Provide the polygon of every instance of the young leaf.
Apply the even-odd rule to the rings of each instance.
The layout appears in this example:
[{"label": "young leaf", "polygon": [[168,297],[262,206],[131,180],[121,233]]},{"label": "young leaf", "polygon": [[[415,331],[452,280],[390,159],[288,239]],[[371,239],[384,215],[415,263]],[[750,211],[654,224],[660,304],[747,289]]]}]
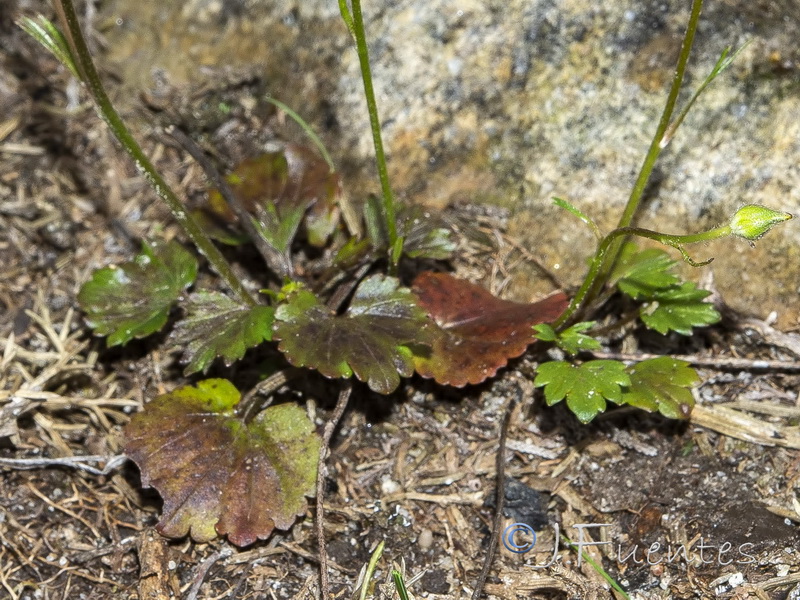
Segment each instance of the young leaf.
[{"label": "young leaf", "polygon": [[419,299],[420,304],[437,324],[430,353],[413,357],[417,372],[424,377],[434,379],[439,383],[461,387],[467,384],[477,384],[492,376],[512,358],[520,356],[535,339],[532,328],[534,324],[554,320],[567,306],[566,295],[559,293],[533,304],[522,304],[499,299],[479,286],[444,273],[423,272],[415,279],[412,288]]},{"label": "young leaf", "polygon": [[716,323],[721,319],[721,315],[715,310],[712,304],[702,301],[711,293],[705,290],[699,289],[691,282],[685,282],[680,287],[676,287],[657,292],[652,295],[653,300],[642,307],[640,317],[646,326],[663,334],[674,331],[683,335],[691,335],[692,328]]},{"label": "young leaf", "polygon": [[198,264],[194,256],[174,240],[168,243],[160,242],[144,242],[142,251],[133,261],[96,270],[91,279],[82,286],[78,296],[79,305],[87,315],[87,321],[97,334],[109,336],[107,342],[109,346],[124,344],[134,338],[141,338],[160,330],[166,322],[170,309],[186,288],[193,283],[197,273]]},{"label": "young leaf", "polygon": [[544,391],[546,403],[551,406],[566,398],[567,405],[582,423],[587,423],[606,409],[606,399],[619,404],[622,400],[622,386],[630,386],[630,379],[622,362],[610,360],[594,360],[578,365],[563,361],[552,361],[540,365],[534,383],[535,387],[544,387]]},{"label": "young leaf", "polygon": [[58,27],[42,15],[38,15],[36,20],[26,17],[24,17],[17,22],[20,27],[35,39],[58,59],[64,66],[68,68],[75,78],[80,80],[81,76],[69,46],[63,34]]},{"label": "young leaf", "polygon": [[580,322],[559,333],[549,324],[539,324],[534,326],[534,334],[537,339],[544,341],[554,342],[557,346],[569,354],[575,355],[582,351],[593,350],[599,350],[601,346],[600,342],[592,337],[583,334],[582,332],[592,328],[595,322]]},{"label": "young leaf", "polygon": [[233,413],[240,399],[239,391],[225,379],[209,379],[157,397],[132,419],[125,429],[125,453],[140,467],[143,486],[155,488],[164,498],[163,515],[156,529],[164,536],[175,538],[189,534],[198,542],[209,541],[218,535],[227,535],[234,545],[243,546],[268,537],[275,528],[287,530],[299,515],[304,514],[307,506],[305,496],[313,494],[320,442],[313,425],[302,408],[292,403],[269,407],[247,425]]},{"label": "young leaf", "polygon": [[398,218],[398,235],[404,238],[403,251],[406,255],[412,258],[426,258],[438,260],[445,260],[451,257],[456,248],[456,244],[452,237],[452,231],[447,227],[442,219],[428,213],[418,206],[411,206],[400,211]]},{"label": "young leaf", "polygon": [[677,263],[664,251],[660,249],[646,249],[639,252],[636,245],[631,242],[625,245],[612,275],[612,280],[616,280],[618,288],[633,299],[651,298],[654,292],[672,287],[680,283],[680,278],[670,271]]},{"label": "young leaf", "polygon": [[[271,202],[277,210],[278,222],[293,220],[296,212],[304,213],[308,209],[305,221],[309,242],[316,247],[324,246],[328,238],[337,226],[339,217],[337,201],[341,194],[341,185],[338,173],[332,172],[327,163],[307,147],[288,143],[282,151],[266,153],[246,160],[239,164],[227,178],[234,193],[247,210],[256,217],[256,221],[271,221],[270,216],[264,214],[265,208]],[[209,208],[213,213],[231,223],[235,221],[235,217],[217,190],[211,190],[209,194]],[[264,225],[269,229],[269,222]]]},{"label": "young leaf", "polygon": [[429,322],[425,313],[417,304],[413,295],[407,288],[401,288],[396,278],[375,275],[364,280],[358,287],[346,314],[337,316],[320,302],[312,292],[302,289],[289,293],[286,303],[279,306],[276,312],[275,339],[280,340],[279,348],[293,365],[315,368],[327,377],[349,377],[353,374],[376,392],[388,394],[398,387],[401,375],[407,377],[413,374],[414,365],[409,345],[426,344]]},{"label": "young leaf", "polygon": [[627,372],[630,377],[630,387],[622,394],[622,402],[652,412],[657,411],[666,417],[676,419],[684,419],[689,417],[694,401],[690,388],[699,381],[699,376],[689,363],[666,356],[656,358],[643,361],[628,368]]},{"label": "young leaf", "polygon": [[253,306],[236,301],[219,292],[200,291],[191,295],[186,306],[187,316],[177,323],[169,339],[173,344],[186,347],[182,361],[187,364],[184,374],[188,375],[200,371],[205,371],[216,357],[223,357],[227,366],[243,357],[246,350],[272,338],[272,330],[275,308],[266,306]]},{"label": "young leaf", "polygon": [[283,211],[283,216],[278,214],[277,210],[272,202],[266,202],[258,212],[259,217],[253,221],[257,231],[272,247],[282,254],[287,255],[305,213],[305,206],[290,207]]}]

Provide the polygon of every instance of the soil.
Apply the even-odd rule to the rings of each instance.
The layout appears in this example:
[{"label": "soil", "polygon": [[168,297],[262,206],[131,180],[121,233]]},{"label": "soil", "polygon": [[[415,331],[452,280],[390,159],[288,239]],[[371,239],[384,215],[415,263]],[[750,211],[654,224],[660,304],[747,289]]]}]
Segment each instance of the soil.
[{"label": "soil", "polygon": [[[335,436],[328,465],[325,530],[335,597],[352,598],[362,571],[379,541],[386,544],[369,592],[378,598],[398,597],[388,582],[392,567],[403,572],[411,595],[420,598],[468,598],[472,593],[491,538],[500,428],[512,400],[505,464],[506,525],[526,522],[539,536],[531,551],[514,554],[501,543],[484,591],[491,598],[621,598],[600,572],[600,567],[634,598],[798,598],[800,579],[800,335],[725,310],[724,298],[715,298],[725,321],[689,339],[661,338],[633,328],[609,341],[608,352],[668,352],[690,357],[699,367],[698,406],[689,422],[675,422],[635,411],[614,409],[584,427],[562,406],[547,408],[532,383],[537,354],[522,357],[486,384],[453,390],[415,378],[389,398],[376,397],[360,386]],[[129,259],[143,237],[182,237],[167,212],[98,119],[86,96],[57,64],[13,25],[8,14],[0,16],[0,106],[0,337],[4,344],[0,377],[0,597],[12,599],[318,598],[319,579],[313,505],[291,530],[241,550],[220,539],[203,545],[189,540],[165,540],[153,531],[161,503],[156,493],[141,488],[138,471],[130,462],[111,460],[121,453],[121,427],[151,398],[184,383],[177,352],[162,345],[163,335],[111,350],[86,327],[74,298],[94,268]],[[485,239],[500,239],[490,255],[464,240],[454,268],[500,293],[526,255],[504,236],[503,213],[484,210],[459,216],[478,223]],[[216,139],[199,123],[189,124],[190,132],[215,146],[225,162],[234,163],[260,142],[244,132],[280,137],[283,129],[275,113],[234,109],[227,117],[224,139]],[[199,168],[153,129],[137,133],[146,151],[183,197],[200,201],[207,186]],[[167,96],[154,111],[152,99],[143,99],[138,117],[167,122],[176,114],[200,114],[204,96]],[[333,408],[336,386],[314,381],[295,394],[314,412],[321,428]],[[603,542],[584,549],[599,568],[562,545],[559,561],[546,567],[559,532],[574,540]],[[256,81],[202,91],[236,108]],[[82,456],[98,457],[97,474],[56,462]],[[211,375],[246,378],[246,367],[216,365]],[[252,258],[244,257],[235,266],[253,279]]]}]

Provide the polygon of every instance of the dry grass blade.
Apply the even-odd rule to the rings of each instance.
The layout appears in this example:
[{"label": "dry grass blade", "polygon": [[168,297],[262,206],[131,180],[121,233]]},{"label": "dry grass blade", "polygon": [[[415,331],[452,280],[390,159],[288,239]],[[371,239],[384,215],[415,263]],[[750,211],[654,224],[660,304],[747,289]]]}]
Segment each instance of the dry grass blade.
[{"label": "dry grass blade", "polygon": [[773,424],[730,408],[723,406],[695,405],[690,418],[692,423],[743,441],[768,446],[780,446],[793,449],[800,449],[800,429],[796,427],[787,427]]}]

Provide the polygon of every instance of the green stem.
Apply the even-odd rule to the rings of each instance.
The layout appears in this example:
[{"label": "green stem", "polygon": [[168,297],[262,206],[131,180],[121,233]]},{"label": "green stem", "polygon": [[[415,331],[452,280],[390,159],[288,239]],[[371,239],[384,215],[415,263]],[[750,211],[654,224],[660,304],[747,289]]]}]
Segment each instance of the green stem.
[{"label": "green stem", "polygon": [[82,77],[97,105],[100,114],[124,148],[161,198],[166,202],[176,220],[199,250],[240,299],[250,305],[257,305],[256,300],[250,295],[241,282],[235,275],[230,265],[183,205],[177,196],[163,179],[128,130],[107,95],[95,67],[81,30],[78,19],[71,0],[56,0],[55,5],[67,37],[71,49]]},{"label": "green stem", "polygon": [[[671,120],[683,80],[700,16],[703,0],[693,0],[689,22],[683,39],[678,62],[668,97],[655,133],[618,225],[618,229],[628,227],[637,213],[640,203],[656,162],[663,148],[662,142]],[[623,240],[619,239],[612,249],[605,264],[598,265],[597,269],[588,273],[580,289],[586,288],[589,302],[596,297],[606,282],[610,273],[620,254]]]},{"label": "green stem", "polygon": [[656,162],[662,150],[661,142],[670,122],[682,84],[696,31],[703,3],[703,0],[693,0],[690,18],[682,44],[678,62],[668,97],[656,131],[624,211],[617,227],[626,227],[631,223],[639,207],[640,202]]},{"label": "green stem", "polygon": [[589,271],[583,283],[565,311],[553,324],[554,328],[561,329],[578,310],[593,299],[590,295],[591,283],[596,280],[602,266],[607,263],[606,258],[619,241],[629,236],[636,236],[650,239],[669,246],[678,249],[688,261],[697,266],[698,264],[688,258],[683,248],[686,244],[710,241],[731,235],[732,231],[730,225],[725,225],[701,233],[684,235],[667,234],[647,229],[635,227],[620,227],[609,233],[600,243],[590,266]]},{"label": "green stem", "polygon": [[331,173],[335,173],[336,169],[332,159],[323,142],[312,128],[299,114],[284,103],[272,97],[267,97],[266,100],[285,112],[299,125],[315,145],[328,165]]},{"label": "green stem", "polygon": [[351,14],[342,9],[343,18],[354,36],[356,43],[366,100],[369,114],[378,172],[381,184],[383,197],[382,210],[388,236],[390,253],[396,246],[397,240],[396,215],[395,202],[389,181],[387,165],[381,134],[380,123],[373,85],[360,0],[352,0],[352,9],[351,22],[344,16]]}]

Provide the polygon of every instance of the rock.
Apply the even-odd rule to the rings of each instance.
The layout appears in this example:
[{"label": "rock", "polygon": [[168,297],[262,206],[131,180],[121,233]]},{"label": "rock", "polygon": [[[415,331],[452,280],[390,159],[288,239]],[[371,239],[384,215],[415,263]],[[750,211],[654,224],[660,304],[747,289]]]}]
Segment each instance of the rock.
[{"label": "rock", "polygon": [[[595,243],[589,230],[550,203],[553,196],[565,198],[595,218],[602,229],[612,228],[624,206],[664,105],[689,8],[686,2],[654,0],[599,3],[582,0],[412,0],[388,3],[363,1],[377,96],[395,190],[402,199],[439,207],[456,202],[497,204],[512,209],[511,234],[570,285],[579,282]],[[161,78],[196,90],[233,71],[262,79],[267,90],[300,112],[319,131],[346,174],[354,198],[379,189],[371,162],[372,146],[356,56],[334,0],[306,0],[302,2],[195,0],[156,3],[115,0],[103,4],[97,22],[109,45],[106,59],[130,88],[154,88]],[[700,24],[681,104],[710,71],[725,46],[751,42],[728,71],[702,96],[656,167],[640,225],[670,232],[694,232],[724,223],[741,204],[754,203],[800,213],[800,51],[795,41],[800,19],[797,0],[752,3],[747,0],[708,1]],[[697,259],[718,258],[710,267],[724,299],[736,308],[763,316],[777,309],[781,328],[797,325],[800,314],[800,228],[796,220],[778,228],[755,246],[733,240],[689,249]],[[531,266],[516,268],[510,296],[523,300],[546,289]]]}]

